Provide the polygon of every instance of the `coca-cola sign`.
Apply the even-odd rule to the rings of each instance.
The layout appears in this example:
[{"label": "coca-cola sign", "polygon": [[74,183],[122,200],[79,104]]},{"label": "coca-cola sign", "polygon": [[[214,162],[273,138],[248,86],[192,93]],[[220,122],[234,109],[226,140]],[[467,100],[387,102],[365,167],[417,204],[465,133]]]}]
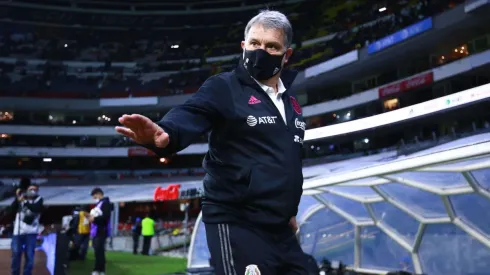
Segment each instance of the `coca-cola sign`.
[{"label": "coca-cola sign", "polygon": [[392,84],[383,87],[379,89],[379,97],[384,97],[393,95],[408,91],[414,89],[433,83],[433,72],[429,72],[427,73],[421,74],[405,80]]},{"label": "coca-cola sign", "polygon": [[160,186],[155,189],[154,194],[154,201],[161,201],[178,200],[179,198],[181,185],[179,184],[171,184],[167,186],[162,188]]}]

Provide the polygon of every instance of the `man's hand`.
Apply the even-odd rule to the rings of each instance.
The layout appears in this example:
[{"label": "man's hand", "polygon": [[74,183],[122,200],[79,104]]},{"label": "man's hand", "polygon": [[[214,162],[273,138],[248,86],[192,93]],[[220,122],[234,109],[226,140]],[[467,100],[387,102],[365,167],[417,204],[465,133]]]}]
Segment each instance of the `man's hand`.
[{"label": "man's hand", "polygon": [[157,147],[161,148],[165,148],[169,143],[169,135],[159,126],[148,118],[144,116],[137,114],[127,115],[125,114],[119,118],[119,121],[124,127],[117,126],[115,129],[117,132],[130,138],[139,144],[146,145],[153,144]]},{"label": "man's hand", "polygon": [[90,215],[88,218],[89,221],[92,222],[94,221],[95,217]]},{"label": "man's hand", "polygon": [[293,232],[294,233],[296,234],[297,233],[299,229],[296,219],[295,215],[293,218],[292,216],[289,222],[289,225],[291,228]]}]

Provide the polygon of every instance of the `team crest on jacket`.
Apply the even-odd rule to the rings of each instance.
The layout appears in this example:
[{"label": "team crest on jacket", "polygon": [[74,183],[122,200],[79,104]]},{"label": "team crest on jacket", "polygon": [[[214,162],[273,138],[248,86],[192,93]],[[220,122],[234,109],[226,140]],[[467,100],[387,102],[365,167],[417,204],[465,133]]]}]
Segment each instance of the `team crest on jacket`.
[{"label": "team crest on jacket", "polygon": [[245,275],[261,275],[261,273],[257,265],[248,265],[247,267],[246,265]]},{"label": "team crest on jacket", "polygon": [[292,105],[294,111],[299,115],[303,114],[302,113],[302,112],[301,108],[299,104],[295,98],[296,97],[290,96],[291,105]]}]

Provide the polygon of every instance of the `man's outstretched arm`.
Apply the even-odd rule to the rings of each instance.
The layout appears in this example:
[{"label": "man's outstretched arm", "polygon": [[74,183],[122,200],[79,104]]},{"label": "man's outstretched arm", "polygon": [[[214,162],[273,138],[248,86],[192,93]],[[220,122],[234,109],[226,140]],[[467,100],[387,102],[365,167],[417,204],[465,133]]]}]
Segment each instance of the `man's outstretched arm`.
[{"label": "man's outstretched arm", "polygon": [[170,111],[156,124],[162,128],[169,135],[169,144],[164,148],[158,147],[156,144],[142,145],[153,151],[158,155],[163,157],[171,155],[184,149],[211,129],[214,123],[220,119],[223,115],[223,107],[228,105],[227,99],[229,96],[226,84],[217,77],[212,77],[206,81],[192,97],[182,105],[174,108]]},{"label": "man's outstretched arm", "polygon": [[175,108],[165,115],[161,121],[155,123],[148,118],[138,114],[124,115],[118,119],[123,126],[117,126],[115,131],[130,138],[138,144],[147,148],[153,151],[160,156],[164,157],[169,156],[185,148],[193,142],[197,140],[200,136],[210,130],[214,124],[224,118],[225,109],[230,105],[230,101],[231,95],[226,81],[219,76],[215,76],[208,79],[194,95],[186,102],[182,105]]}]

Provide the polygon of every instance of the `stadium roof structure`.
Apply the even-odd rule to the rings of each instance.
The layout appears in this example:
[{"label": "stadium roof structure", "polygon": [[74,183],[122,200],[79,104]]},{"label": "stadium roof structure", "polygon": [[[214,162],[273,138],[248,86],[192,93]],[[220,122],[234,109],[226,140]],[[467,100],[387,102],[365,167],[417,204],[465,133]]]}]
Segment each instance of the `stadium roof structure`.
[{"label": "stadium roof structure", "polygon": [[[108,180],[104,181],[98,180],[91,184],[85,184],[86,181],[72,180],[62,180],[50,179],[47,186],[42,185],[39,193],[43,196],[45,205],[49,205],[53,206],[60,205],[89,204],[93,203],[90,194],[91,190],[95,187],[102,187],[106,196],[110,197],[112,202],[148,202],[153,201],[154,190],[158,187],[165,187],[171,184],[181,184],[181,190],[196,188],[202,188],[202,182],[201,178],[193,177],[172,177],[170,178],[156,178],[139,180],[135,179]],[[392,159],[397,155],[395,151],[359,158],[357,158],[354,166],[350,160],[326,164],[313,165],[303,168],[304,179],[312,179],[322,175],[330,171],[343,171],[351,169],[373,165],[373,164]],[[0,201],[0,206],[10,205],[12,198]]]},{"label": "stadium roof structure", "polygon": [[[299,207],[300,239],[305,252],[311,254],[318,260],[326,259],[341,261],[357,271],[376,274],[382,274],[394,270],[405,270],[420,274],[487,274],[490,266],[490,133],[464,138],[407,156],[396,156],[388,153],[336,163],[322,165],[322,173],[305,180],[303,196]],[[209,255],[203,223],[199,216],[191,240],[188,268],[209,268]]]}]

